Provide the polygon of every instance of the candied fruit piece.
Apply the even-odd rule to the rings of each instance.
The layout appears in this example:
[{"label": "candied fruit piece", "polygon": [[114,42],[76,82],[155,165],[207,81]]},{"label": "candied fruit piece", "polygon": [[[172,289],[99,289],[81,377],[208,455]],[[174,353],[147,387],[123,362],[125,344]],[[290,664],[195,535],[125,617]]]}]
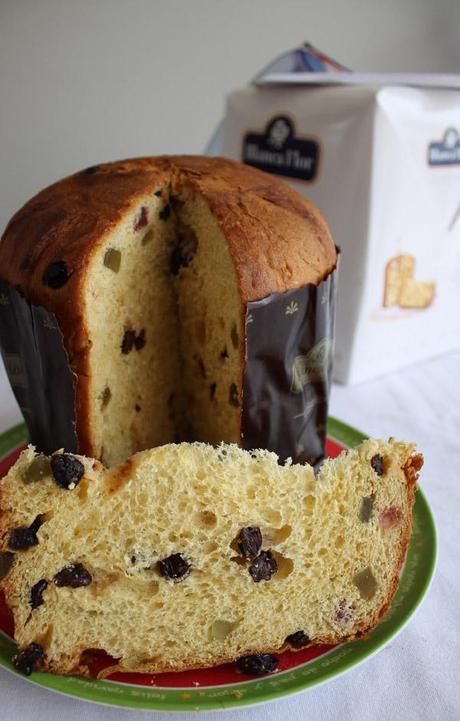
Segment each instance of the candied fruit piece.
[{"label": "candied fruit piece", "polygon": [[42,454],[38,454],[27,468],[22,475],[23,482],[27,484],[42,480],[44,477],[51,475],[51,469],[50,458]]},{"label": "candied fruit piece", "polygon": [[152,228],[145,233],[145,234],[142,239],[141,244],[144,246],[148,244],[152,241],[154,236],[154,232]]},{"label": "candied fruit piece", "polygon": [[103,262],[105,266],[113,271],[113,272],[118,273],[120,268],[121,262],[121,252],[114,248],[108,248],[105,253]]},{"label": "candied fruit piece", "polygon": [[375,595],[378,585],[374,575],[368,566],[364,570],[354,575],[352,580],[354,584],[358,589],[361,597],[365,600],[371,600]]},{"label": "candied fruit piece", "polygon": [[373,493],[371,496],[366,496],[362,498],[359,514],[360,520],[364,523],[369,523],[372,516],[375,497]]},{"label": "candied fruit piece", "polygon": [[148,221],[148,211],[146,207],[142,206],[138,217],[135,223],[134,230],[137,231],[143,228],[147,225]]},{"label": "candied fruit piece", "polygon": [[402,517],[402,513],[400,509],[394,506],[391,506],[381,511],[379,515],[379,525],[382,530],[392,529],[398,526],[401,521]]}]

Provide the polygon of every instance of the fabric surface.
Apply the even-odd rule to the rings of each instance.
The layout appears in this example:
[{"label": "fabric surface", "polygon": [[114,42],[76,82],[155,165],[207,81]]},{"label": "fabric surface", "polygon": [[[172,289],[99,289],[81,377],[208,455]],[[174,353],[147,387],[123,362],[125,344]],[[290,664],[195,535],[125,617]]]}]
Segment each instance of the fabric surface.
[{"label": "fabric surface", "polygon": [[[460,645],[459,519],[460,509],[460,351],[354,387],[333,386],[330,413],[370,435],[386,438],[391,435],[406,440],[415,440],[426,458],[420,482],[434,512],[438,529],[439,553],[437,570],[429,594],[405,630],[382,651],[359,667],[320,687],[267,705],[225,713],[233,721],[318,721],[393,721],[398,718],[407,721],[456,721],[460,718],[459,661],[458,649]],[[125,721],[140,721],[148,718],[148,712],[135,712],[99,706],[65,697],[35,686],[0,668],[0,718],[15,721]],[[2,368],[0,374],[0,433],[21,419]],[[222,713],[206,713],[207,721],[222,719]],[[185,713],[182,718],[197,718],[197,714]],[[169,714],[151,714],[158,720]]]}]

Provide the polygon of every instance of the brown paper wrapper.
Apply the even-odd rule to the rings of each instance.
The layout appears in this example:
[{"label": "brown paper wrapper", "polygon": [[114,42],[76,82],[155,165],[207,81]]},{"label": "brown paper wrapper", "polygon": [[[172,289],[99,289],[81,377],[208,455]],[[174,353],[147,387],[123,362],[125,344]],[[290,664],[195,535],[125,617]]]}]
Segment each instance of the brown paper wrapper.
[{"label": "brown paper wrapper", "polygon": [[328,402],[332,370],[337,269],[333,270],[326,279],[317,286],[310,284],[298,289],[279,294],[275,293],[259,301],[248,303],[246,317],[246,345],[247,355],[243,386],[242,445],[245,449],[265,448],[277,453],[281,462],[291,457],[294,462],[318,463],[324,456]]},{"label": "brown paper wrapper", "polygon": [[[241,444],[244,449],[264,448],[276,452],[282,462],[289,457],[296,462],[318,463],[324,456],[327,412],[332,365],[336,279],[337,271],[333,271],[319,286],[309,285],[281,294],[275,293],[262,300],[248,303],[246,314],[246,359],[243,384],[242,431]],[[0,348],[11,385],[28,427],[30,441],[40,451],[48,454],[60,448],[70,452],[78,452],[78,442],[75,429],[75,382],[56,317],[42,307],[31,304],[12,286],[0,280]]]},{"label": "brown paper wrapper", "polygon": [[75,406],[74,377],[70,367],[62,336],[55,316],[42,307],[31,304],[12,286],[0,279],[0,349],[11,385],[27,425],[30,441],[40,451],[48,454],[60,448],[70,452],[78,452],[78,443],[75,428]]}]

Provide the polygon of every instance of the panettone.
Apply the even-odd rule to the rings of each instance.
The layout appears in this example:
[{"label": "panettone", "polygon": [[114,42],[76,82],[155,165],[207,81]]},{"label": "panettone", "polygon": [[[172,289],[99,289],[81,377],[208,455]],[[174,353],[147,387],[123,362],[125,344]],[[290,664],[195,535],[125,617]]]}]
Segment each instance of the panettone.
[{"label": "panettone", "polygon": [[135,455],[114,468],[106,469],[97,461],[60,452],[50,457],[35,454],[29,446],[0,484],[0,566],[3,570],[2,586],[15,620],[15,638],[21,650],[14,663],[18,670],[28,674],[36,667],[60,673],[87,673],[87,650],[99,648],[114,658],[115,670],[157,671],[204,667],[237,659],[245,674],[274,670],[278,661],[269,654],[314,643],[335,643],[361,637],[374,628],[388,608],[399,581],[399,574],[411,533],[415,485],[423,460],[411,444],[370,440],[332,460],[326,461],[317,475],[309,465],[279,464],[276,454],[265,451],[246,452],[235,445],[171,444]]},{"label": "panettone", "polygon": [[[0,278],[19,291],[22,297],[56,316],[74,379],[77,446],[74,450],[100,459],[109,466],[137,451],[177,440],[241,442],[241,418],[244,407],[243,376],[246,360],[245,312],[248,302],[311,284],[316,286],[335,269],[336,251],[323,218],[310,203],[276,178],[224,158],[167,157],[143,158],[90,167],[51,186],[36,195],[11,219],[0,244]],[[3,351],[15,366],[9,377],[22,373],[16,350],[8,356],[7,343],[15,334],[7,331]],[[49,397],[57,380],[52,371],[34,387],[46,382]],[[64,414],[63,401],[58,400],[49,415]],[[60,421],[53,439],[64,445],[58,434],[65,425]],[[34,423],[44,422],[45,413],[35,412]],[[22,404],[27,421],[28,402]],[[277,333],[268,326],[265,333]],[[40,367],[40,358],[31,365]]]}]

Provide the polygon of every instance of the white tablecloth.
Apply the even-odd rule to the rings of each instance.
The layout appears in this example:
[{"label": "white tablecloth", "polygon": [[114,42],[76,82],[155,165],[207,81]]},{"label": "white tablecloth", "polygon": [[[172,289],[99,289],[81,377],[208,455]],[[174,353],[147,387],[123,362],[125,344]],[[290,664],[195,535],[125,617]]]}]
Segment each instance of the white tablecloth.
[{"label": "white tablecloth", "polygon": [[[233,721],[315,721],[319,720],[336,721],[393,721],[398,718],[404,721],[460,721],[460,553],[460,353],[455,353],[355,387],[334,386],[331,402],[331,413],[375,437],[395,436],[407,440],[415,440],[425,455],[425,464],[420,482],[430,502],[436,518],[439,535],[439,561],[434,581],[428,596],[406,629],[382,651],[363,665],[320,687],[271,704],[239,711],[226,712]],[[0,669],[0,719],[7,721],[112,721],[120,719],[135,721],[147,718],[147,712],[133,712],[104,707],[64,697],[38,687]],[[20,416],[1,369],[0,382],[0,432],[19,420]],[[222,718],[222,714],[208,713],[206,719]],[[197,718],[191,712],[183,717]]]}]

